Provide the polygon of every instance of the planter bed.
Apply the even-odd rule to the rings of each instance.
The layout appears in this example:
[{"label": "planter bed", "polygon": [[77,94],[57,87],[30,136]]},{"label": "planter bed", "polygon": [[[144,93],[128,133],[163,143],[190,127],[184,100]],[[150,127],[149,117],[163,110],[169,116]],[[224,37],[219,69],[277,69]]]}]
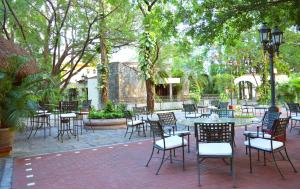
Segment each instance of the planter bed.
[{"label": "planter bed", "polygon": [[92,126],[96,129],[115,129],[126,128],[126,119],[124,118],[116,118],[114,119],[83,119],[83,121],[84,127],[89,128]]}]

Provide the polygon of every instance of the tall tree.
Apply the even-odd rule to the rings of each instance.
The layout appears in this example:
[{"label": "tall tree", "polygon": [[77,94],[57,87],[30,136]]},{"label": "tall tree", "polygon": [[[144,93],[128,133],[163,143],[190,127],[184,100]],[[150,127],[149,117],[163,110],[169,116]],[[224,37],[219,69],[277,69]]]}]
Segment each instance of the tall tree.
[{"label": "tall tree", "polygon": [[52,77],[57,77],[63,90],[68,84],[72,76],[76,75],[94,59],[95,55],[95,47],[93,44],[98,37],[97,33],[95,33],[95,25],[99,18],[97,14],[92,16],[88,13],[91,11],[86,1],[82,2],[78,2],[70,0],[48,0],[44,1],[40,0],[20,0],[12,1],[2,0],[2,7],[7,7],[3,13],[7,20],[1,24],[3,33],[11,33],[6,35],[7,38],[12,38],[21,44],[25,44],[37,59],[43,69],[50,70]]},{"label": "tall tree", "polygon": [[246,31],[252,28],[252,26],[258,25],[264,22],[268,22],[270,26],[278,25],[283,28],[295,25],[300,26],[300,0],[278,0],[274,1],[260,0],[253,1],[245,0],[238,1],[226,0],[218,1],[220,0],[205,0],[203,1],[193,0],[181,4],[182,13],[178,15],[189,27],[189,31],[188,34],[199,40],[200,43],[212,42],[215,40],[220,40],[229,43],[238,36],[240,35],[241,31]]},{"label": "tall tree", "polygon": [[102,102],[102,104],[106,104],[109,99],[109,66],[108,68],[109,60],[109,56],[114,50],[118,50],[120,47],[132,44],[135,40],[135,31],[134,27],[135,21],[134,22],[135,14],[131,8],[131,4],[127,1],[102,0],[98,0],[98,5],[95,9],[102,15],[98,23],[99,43],[99,47],[101,64],[99,66],[99,78]]},{"label": "tall tree", "polygon": [[154,110],[155,89],[154,87],[155,83],[154,74],[155,74],[154,69],[160,55],[160,48],[163,42],[165,43],[169,42],[170,38],[176,34],[175,26],[176,20],[172,11],[172,3],[163,1],[153,0],[138,0],[136,4],[142,15],[142,23],[143,27],[139,43],[139,66],[142,72],[142,74],[146,82],[147,100],[147,106],[150,112]]}]

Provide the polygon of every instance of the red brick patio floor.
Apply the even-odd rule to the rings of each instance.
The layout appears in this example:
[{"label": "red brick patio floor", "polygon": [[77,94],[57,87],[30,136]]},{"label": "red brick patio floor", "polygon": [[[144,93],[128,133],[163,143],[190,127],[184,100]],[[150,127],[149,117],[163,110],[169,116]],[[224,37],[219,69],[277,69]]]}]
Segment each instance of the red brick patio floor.
[{"label": "red brick patio floor", "polygon": [[[174,189],[181,188],[199,188],[197,184],[197,174],[196,163],[195,146],[193,143],[191,153],[186,153],[186,170],[183,172],[181,162],[174,161],[171,165],[170,161],[165,162],[160,171],[160,175],[154,175],[160,163],[160,158],[153,158],[148,168],[144,166],[150,156],[152,140],[145,140],[147,141],[115,145],[56,154],[50,154],[25,158],[15,159],[14,165],[13,182],[13,189],[20,189],[30,188],[47,189],[128,189],[153,188],[166,189],[170,188]],[[280,168],[287,179],[282,180],[271,159],[271,156],[267,155],[267,166],[263,166],[262,154],[261,161],[257,161],[256,154],[254,151],[253,170],[253,174],[249,174],[249,159],[245,152],[243,144],[242,128],[237,128],[236,139],[237,145],[235,149],[236,155],[235,163],[236,167],[237,188],[290,189],[300,188],[300,173],[294,173],[288,161],[282,161],[281,157],[277,156]],[[208,159],[203,162],[201,175],[202,183],[202,188],[206,188],[211,189],[216,188],[220,189],[232,187],[232,179],[229,175],[229,166],[224,164],[221,160],[213,159]],[[295,131],[288,134],[287,148],[290,156],[297,170],[300,171],[300,135]],[[178,149],[176,158],[181,161],[181,150]],[[161,157],[161,153],[154,156]],[[194,136],[190,138],[194,141]]]}]

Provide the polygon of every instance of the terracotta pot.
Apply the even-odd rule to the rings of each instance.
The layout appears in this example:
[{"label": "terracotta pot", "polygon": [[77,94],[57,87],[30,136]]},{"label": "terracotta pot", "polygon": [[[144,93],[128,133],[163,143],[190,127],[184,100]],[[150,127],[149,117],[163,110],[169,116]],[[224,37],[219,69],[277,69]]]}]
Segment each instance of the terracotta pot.
[{"label": "terracotta pot", "polygon": [[83,119],[83,122],[86,127],[94,126],[93,127],[93,128],[98,129],[113,129],[126,128],[126,119],[124,118],[118,118],[114,119]]},{"label": "terracotta pot", "polygon": [[8,128],[0,128],[0,157],[2,157],[10,155],[11,151],[12,151],[12,147],[14,139],[14,136],[15,132]]},{"label": "terracotta pot", "polygon": [[232,110],[236,109],[235,108],[235,106],[233,105],[229,105],[229,109]]}]

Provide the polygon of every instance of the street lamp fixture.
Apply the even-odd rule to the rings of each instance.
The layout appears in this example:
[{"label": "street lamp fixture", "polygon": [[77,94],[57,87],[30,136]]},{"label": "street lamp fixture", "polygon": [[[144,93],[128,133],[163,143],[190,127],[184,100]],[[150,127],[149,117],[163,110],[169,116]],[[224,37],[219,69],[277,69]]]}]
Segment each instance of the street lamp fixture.
[{"label": "street lamp fixture", "polygon": [[279,47],[282,43],[283,36],[283,32],[279,30],[280,29],[276,26],[271,33],[271,29],[266,26],[266,23],[263,23],[263,24],[259,30],[260,34],[260,42],[263,44],[264,52],[268,52],[269,53],[270,65],[270,75],[271,95],[271,106],[269,109],[269,111],[278,111],[278,108],[276,107],[275,98],[275,82],[274,67],[273,56],[274,58],[274,53],[279,53]]}]

